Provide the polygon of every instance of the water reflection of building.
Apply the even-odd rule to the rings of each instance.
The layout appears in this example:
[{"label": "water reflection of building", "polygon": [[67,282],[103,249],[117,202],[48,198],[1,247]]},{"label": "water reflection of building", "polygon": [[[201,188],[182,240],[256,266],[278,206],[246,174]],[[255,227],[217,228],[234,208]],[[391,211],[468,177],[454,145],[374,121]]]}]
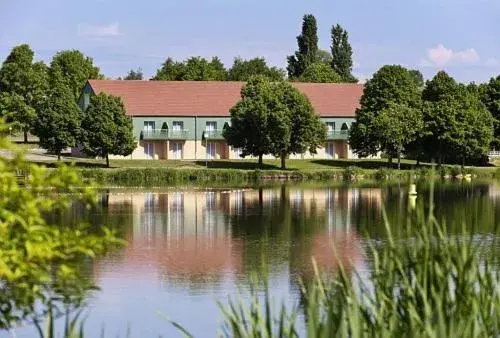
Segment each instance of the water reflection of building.
[{"label": "water reflection of building", "polygon": [[[233,219],[232,215],[252,219],[248,222],[276,222],[284,226],[295,226],[287,223],[306,219],[306,229],[304,233],[289,232],[284,238],[281,234],[279,245],[289,246],[289,242],[300,241],[302,245],[284,250],[289,253],[283,259],[287,261],[296,260],[299,269],[306,266],[307,257],[318,256],[325,266],[332,265],[331,254],[326,243],[336,238],[341,238],[354,245],[341,247],[343,257],[359,255],[356,244],[358,239],[354,230],[352,212],[363,201],[380,205],[382,193],[380,189],[332,189],[328,188],[306,189],[291,187],[282,187],[274,189],[218,191],[185,191],[114,194],[109,195],[109,205],[127,203],[131,205],[133,210],[133,220],[126,237],[128,245],[124,252],[123,263],[141,269],[153,269],[164,278],[184,278],[209,280],[230,273],[244,273],[243,257],[258,257],[258,253],[250,254],[243,251],[263,249],[250,243],[245,244],[245,235],[235,234],[233,228],[241,219]],[[275,214],[277,218],[260,218],[258,210],[265,210],[264,214],[271,212],[275,207],[282,211]],[[298,218],[284,221],[289,213],[296,214]],[[292,236],[307,236],[303,240]],[[260,224],[247,224],[248,228]],[[256,218],[248,218],[251,213]],[[278,245],[271,240],[270,245]]]}]

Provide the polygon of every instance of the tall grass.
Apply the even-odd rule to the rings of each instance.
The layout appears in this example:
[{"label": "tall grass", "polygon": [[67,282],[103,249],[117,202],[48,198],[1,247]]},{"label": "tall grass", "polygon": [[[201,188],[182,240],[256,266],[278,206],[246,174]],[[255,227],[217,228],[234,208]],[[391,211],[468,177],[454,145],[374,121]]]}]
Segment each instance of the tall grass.
[{"label": "tall grass", "polygon": [[264,297],[257,287],[251,288],[248,301],[241,296],[229,298],[228,305],[220,305],[224,318],[222,335],[228,337],[413,337],[491,337],[500,335],[500,276],[498,270],[477,253],[481,243],[476,243],[464,227],[460,236],[447,235],[446,226],[435,219],[432,206],[426,215],[422,210],[408,218],[407,224],[403,224],[408,239],[397,242],[391,232],[391,227],[385,217],[387,240],[383,245],[370,245],[369,251],[372,258],[371,271],[366,279],[361,278],[356,271],[349,273],[339,261],[339,271],[333,276],[316,270],[316,276],[312,282],[302,287],[302,304],[303,316],[297,316],[298,305],[289,308],[282,306],[277,309],[273,308],[266,282],[264,282]]}]

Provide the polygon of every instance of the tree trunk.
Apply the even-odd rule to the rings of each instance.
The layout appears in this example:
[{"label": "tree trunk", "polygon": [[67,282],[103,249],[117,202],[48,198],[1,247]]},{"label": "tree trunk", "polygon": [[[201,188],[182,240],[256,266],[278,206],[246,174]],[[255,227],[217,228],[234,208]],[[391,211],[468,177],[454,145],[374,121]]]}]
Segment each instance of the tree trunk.
[{"label": "tree trunk", "polygon": [[109,156],[110,155],[106,154],[106,167],[109,168],[110,167],[109,164]]},{"label": "tree trunk", "polygon": [[465,164],[465,156],[462,156],[462,162],[461,167],[463,171]]},{"label": "tree trunk", "polygon": [[24,142],[25,144],[28,143],[28,132],[26,131],[24,131]]},{"label": "tree trunk", "polygon": [[281,157],[280,155],[281,163],[281,170],[285,170],[286,168],[286,162],[285,162],[286,160],[284,152],[281,152]]},{"label": "tree trunk", "polygon": [[392,155],[388,155],[388,163],[392,165],[393,161]]},{"label": "tree trunk", "polygon": [[420,157],[421,156],[417,155],[416,162],[416,166],[419,167],[420,165]]},{"label": "tree trunk", "polygon": [[258,161],[258,165],[261,170],[263,167],[263,155],[261,154],[259,154]]},{"label": "tree trunk", "polygon": [[398,165],[398,170],[402,169],[401,168],[401,155],[399,151],[397,155],[398,162],[397,167]]},{"label": "tree trunk", "polygon": [[61,156],[60,152],[57,152],[57,158],[59,162],[61,158]]}]

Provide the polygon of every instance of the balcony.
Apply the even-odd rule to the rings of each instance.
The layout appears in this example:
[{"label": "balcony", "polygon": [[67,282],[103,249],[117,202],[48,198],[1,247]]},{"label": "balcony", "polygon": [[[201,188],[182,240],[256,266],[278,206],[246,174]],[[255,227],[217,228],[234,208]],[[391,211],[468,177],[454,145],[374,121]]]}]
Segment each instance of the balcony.
[{"label": "balcony", "polygon": [[223,131],[221,130],[205,130],[203,133],[202,139],[209,140],[225,140],[225,138],[223,136]]},{"label": "balcony", "polygon": [[348,140],[349,134],[347,130],[342,130],[340,131],[329,131],[328,130],[326,139],[329,140]]},{"label": "balcony", "polygon": [[142,130],[140,136],[142,140],[184,140],[188,138],[189,132],[188,130],[174,130],[170,131],[165,129],[156,129],[154,130]]}]

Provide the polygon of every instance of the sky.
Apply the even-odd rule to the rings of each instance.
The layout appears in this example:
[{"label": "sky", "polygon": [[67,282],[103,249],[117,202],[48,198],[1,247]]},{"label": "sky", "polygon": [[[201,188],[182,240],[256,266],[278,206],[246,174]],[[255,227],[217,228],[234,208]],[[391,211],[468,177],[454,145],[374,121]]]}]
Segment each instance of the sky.
[{"label": "sky", "polygon": [[37,59],[49,62],[57,50],[78,49],[92,58],[106,77],[114,78],[125,75],[131,69],[142,68],[146,77],[150,78],[169,56],[179,60],[192,56],[219,56],[228,68],[236,56],[244,58],[263,57],[272,65],[286,68],[286,57],[297,49],[296,37],[300,32],[303,14],[314,14],[317,20],[320,49],[330,49],[330,26],[339,23],[348,31],[354,54],[354,74],[363,81],[385,64],[398,64],[421,71],[429,79],[439,70],[445,70],[461,82],[482,82],[500,74],[500,0],[494,0],[283,0],[143,0],[139,1],[109,0],[0,0],[0,62],[6,57],[13,46],[26,42],[34,49]]}]

